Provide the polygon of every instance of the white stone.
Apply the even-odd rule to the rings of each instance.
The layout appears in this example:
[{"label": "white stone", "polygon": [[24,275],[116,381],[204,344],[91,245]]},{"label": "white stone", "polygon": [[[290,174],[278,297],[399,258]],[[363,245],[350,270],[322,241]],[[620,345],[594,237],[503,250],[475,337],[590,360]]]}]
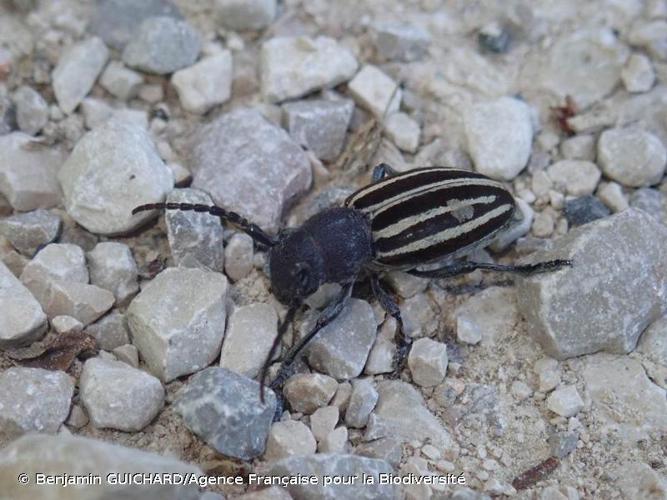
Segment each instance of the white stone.
[{"label": "white stone", "polygon": [[500,180],[513,180],[526,165],[531,152],[531,148],[533,133],[529,106],[524,102],[514,98],[502,97],[494,101],[477,103],[469,107],[464,114],[464,125],[468,146],[468,150],[474,162],[477,171],[492,178]]},{"label": "white stone", "polygon": [[378,393],[373,384],[372,378],[364,378],[362,379],[357,379],[352,382],[352,392],[349,399],[345,414],[345,424],[350,427],[357,428],[364,428],[370,415],[378,400]]},{"label": "white stone", "polygon": [[596,152],[595,149],[595,139],[592,135],[586,134],[573,136],[567,139],[562,142],[560,148],[562,156],[566,159],[571,160],[577,160],[594,161]]},{"label": "white stone", "polygon": [[187,268],[168,268],[156,276],[132,301],[127,311],[128,324],[133,336],[133,341],[151,371],[163,381],[167,382],[180,376],[200,370],[207,366],[218,356],[223,337],[226,316],[225,303],[228,286],[227,280],[222,274]]},{"label": "white stone", "polygon": [[667,389],[667,315],[652,323],[641,336],[636,350],[644,355],[642,363],[649,377],[658,385],[664,389]]},{"label": "white stone", "polygon": [[664,175],[667,162],[667,151],[659,138],[651,133],[635,127],[605,130],[601,135],[598,142],[598,159],[604,173],[610,178],[625,186],[634,187],[650,186],[659,182]]},{"label": "white stone", "polygon": [[92,129],[106,122],[114,113],[114,109],[104,100],[92,97],[84,98],[81,104],[81,110],[83,114],[86,128]]},{"label": "white stone", "polygon": [[61,315],[55,317],[50,321],[51,325],[58,333],[63,334],[77,333],[83,330],[84,325],[78,320],[70,316],[65,315]]},{"label": "white stone", "polygon": [[583,409],[584,404],[574,384],[556,389],[547,399],[546,403],[548,408],[555,413],[561,416],[568,418],[573,416]]},{"label": "white stone", "polygon": [[100,38],[93,37],[73,45],[62,53],[52,74],[53,89],[59,106],[65,113],[70,114],[90,91],[108,59],[109,50]]},{"label": "white stone", "polygon": [[385,130],[391,140],[402,150],[411,153],[415,153],[419,145],[420,133],[421,133],[419,124],[405,113],[399,112],[392,114],[386,119]]},{"label": "white stone", "polygon": [[258,30],[269,26],[275,17],[277,9],[277,0],[215,0],[215,8],[219,15],[220,23],[228,29],[241,31],[248,30]]},{"label": "white stone", "polygon": [[318,444],[318,453],[343,453],[346,447],[348,436],[348,431],[346,427],[340,426],[331,432]]},{"label": "white stone", "polygon": [[328,405],[335,393],[338,386],[336,380],[331,377],[317,373],[310,374],[300,374],[294,375],[288,379],[284,386],[283,393],[289,402],[291,407],[296,411],[308,414],[314,413],[317,409]]},{"label": "white stone", "polygon": [[381,119],[386,116],[389,116],[399,110],[402,97],[402,92],[398,83],[374,65],[365,65],[354,77],[349,83],[348,87],[351,95],[359,105],[371,111],[376,118]]},{"label": "white stone", "polygon": [[220,53],[203,59],[191,66],[175,72],[172,76],[171,83],[177,90],[181,104],[185,110],[198,114],[204,114],[212,108],[227,101],[231,97],[232,73],[232,56],[230,51],[225,50]]},{"label": "white stone", "polygon": [[310,427],[314,436],[318,442],[324,439],[329,433],[333,431],[337,424],[340,416],[340,409],[336,406],[324,406],[326,407],[318,408],[310,417]]},{"label": "white stone", "polygon": [[350,79],[357,70],[358,64],[353,54],[347,49],[339,45],[334,39],[322,36],[315,38],[303,37],[285,37],[273,38],[263,43],[261,51],[261,87],[263,96],[272,103],[299,97],[320,89],[333,87]]},{"label": "white stone", "polygon": [[558,189],[563,190],[566,194],[574,196],[582,196],[590,194],[594,192],[601,177],[600,169],[592,162],[576,160],[563,160],[550,165],[547,170],[547,174]]},{"label": "white stone", "polygon": [[553,232],[555,228],[555,222],[554,217],[550,210],[546,209],[541,212],[538,212],[535,216],[533,221],[532,230],[533,235],[539,238],[546,238],[550,236]]},{"label": "white stone", "polygon": [[0,262],[0,348],[6,348],[29,343],[39,339],[46,330],[46,316],[39,303],[30,292],[11,272],[4,263]]},{"label": "white stone", "polygon": [[519,381],[514,381],[511,386],[511,390],[512,394],[518,401],[522,401],[528,398],[532,393],[531,389],[525,382]]},{"label": "white stone", "polygon": [[427,51],[431,41],[429,32],[417,25],[399,22],[378,22],[372,26],[374,42],[377,51],[381,58],[388,60],[392,60],[408,62],[415,61],[423,58]]},{"label": "white stone", "polygon": [[133,216],[130,211],[140,204],[163,201],[173,187],[173,179],[170,171],[161,160],[148,133],[138,126],[113,120],[87,133],[77,144],[57,175],[63,190],[66,209],[69,215],[90,232],[102,234],[115,234],[130,231],[156,215],[156,212],[144,212]]},{"label": "white stone", "polygon": [[110,428],[125,431],[139,431],[152,421],[164,404],[164,390],[159,380],[153,376],[141,370],[133,368],[126,363],[95,358],[90,358],[84,365],[79,383],[80,389],[80,396],[90,418],[92,425],[98,428]]},{"label": "white stone", "polygon": [[117,303],[123,303],[139,291],[137,279],[138,272],[136,263],[128,246],[118,242],[100,242],[87,255],[90,274],[90,279],[92,284],[105,289],[113,293]]},{"label": "white stone", "polygon": [[269,433],[266,446],[266,450],[264,454],[264,460],[273,461],[293,455],[305,455],[315,453],[317,446],[316,440],[308,427],[300,421],[291,420],[274,422]]},{"label": "white stone", "polygon": [[31,135],[35,135],[45,126],[48,121],[48,105],[42,96],[32,88],[27,86],[23,86],[18,89],[14,95],[14,99],[16,106],[16,117],[17,123],[21,131]]},{"label": "white stone", "polygon": [[139,364],[139,358],[138,349],[134,345],[130,344],[124,344],[113,349],[112,352],[118,360],[123,362],[131,366],[131,367],[138,368]]},{"label": "white stone", "polygon": [[245,277],[253,269],[253,248],[254,244],[252,238],[245,233],[236,233],[230,239],[225,248],[225,273],[232,281],[237,281]]},{"label": "white stone", "polygon": [[624,194],[621,185],[613,181],[611,182],[601,183],[596,192],[597,197],[609,208],[616,213],[625,210],[630,206],[627,198]]},{"label": "white stone", "polygon": [[480,341],[492,343],[511,330],[517,322],[518,316],[514,290],[503,287],[489,287],[470,298],[459,306],[455,312],[457,339],[462,342],[474,344]]},{"label": "white stone", "polygon": [[142,75],[126,67],[121,63],[117,61],[111,61],[107,66],[100,78],[100,85],[114,96],[123,101],[126,101],[136,96],[143,81]]},{"label": "white stone", "polygon": [[263,303],[256,303],[235,308],[229,316],[225,336],[223,341],[220,362],[220,366],[231,370],[254,379],[259,373],[268,355],[274,340],[277,335],[278,321],[277,313],[271,305]]},{"label": "white stone", "polygon": [[407,362],[414,382],[421,387],[431,387],[439,384],[444,380],[447,370],[448,361],[446,345],[428,338],[420,338],[414,342],[409,354]]},{"label": "white stone", "polygon": [[48,299],[44,309],[50,318],[60,315],[67,315],[73,317],[85,325],[91,323],[100,317],[113,306],[115,300],[112,293],[94,285],[72,281],[65,281],[56,279],[50,283]]},{"label": "white stone", "polygon": [[637,22],[632,28],[627,35],[627,39],[633,46],[637,46],[645,48],[651,56],[659,60],[663,60],[667,59],[667,47],[664,41],[664,34],[667,29],[667,21],[663,19],[660,19],[647,22]]},{"label": "white stone", "polygon": [[632,54],[628,60],[621,73],[622,80],[627,91],[635,93],[646,92],[650,90],[655,81],[655,74],[650,59],[642,54]]}]

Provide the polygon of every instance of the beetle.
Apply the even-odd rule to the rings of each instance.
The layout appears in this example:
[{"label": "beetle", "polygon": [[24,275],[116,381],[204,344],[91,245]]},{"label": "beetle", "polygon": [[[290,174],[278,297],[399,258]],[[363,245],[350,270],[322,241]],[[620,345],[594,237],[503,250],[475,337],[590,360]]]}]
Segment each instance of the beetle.
[{"label": "beetle", "polygon": [[[216,206],[182,203],[153,203],[135,207],[131,213],[156,209],[190,210],[209,213],[235,225],[252,237],[255,242],[268,249],[268,268],[272,292],[288,309],[262,369],[260,377],[260,394],[262,401],[269,366],[289,325],[305,299],[325,283],[339,283],[342,291],[322,312],[313,326],[286,354],[278,374],[270,386],[275,389],[282,386],[296,357],[319,331],[337,317],[350,297],[354,283],[365,277],[370,278],[371,289],[384,310],[396,320],[399,358],[405,358],[410,343],[403,333],[403,323],[398,305],[380,283],[380,277],[386,270],[402,270],[418,277],[444,278],[471,272],[477,269],[528,274],[552,271],[572,264],[566,259],[516,266],[455,260],[488,244],[499,231],[508,225],[516,208],[513,196],[497,181],[475,172],[445,167],[430,167],[418,168],[398,173],[385,163],[374,167],[371,183],[350,195],[340,207],[329,208],[312,216],[299,227],[283,229],[274,237],[238,214]],[[445,262],[435,269],[420,269],[424,264]]]}]

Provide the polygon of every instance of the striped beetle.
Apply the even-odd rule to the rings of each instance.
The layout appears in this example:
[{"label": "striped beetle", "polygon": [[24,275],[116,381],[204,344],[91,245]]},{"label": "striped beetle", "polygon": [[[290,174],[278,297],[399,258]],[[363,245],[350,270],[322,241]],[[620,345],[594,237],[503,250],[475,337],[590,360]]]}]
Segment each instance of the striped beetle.
[{"label": "striped beetle", "polygon": [[[514,198],[500,183],[475,172],[443,167],[425,167],[397,173],[388,165],[382,164],[374,168],[372,183],[349,196],[342,207],[330,208],[314,215],[300,227],[284,229],[273,237],[239,215],[216,206],[182,203],[154,203],[136,207],[131,213],[155,209],[191,210],[210,213],[239,227],[261,245],[268,248],[268,264],[272,291],[278,299],[289,307],[261,372],[261,398],[263,402],[264,384],[271,361],[294,315],[305,299],[325,283],[339,283],[343,287],[337,298],[323,310],[316,323],[285,355],[280,371],[270,386],[275,389],[282,386],[296,357],[313,337],[342,311],[357,279],[370,277],[371,289],[385,311],[397,320],[397,340],[399,357],[405,357],[409,343],[403,334],[403,325],[398,305],[380,284],[379,277],[384,270],[401,269],[415,276],[438,278],[451,277],[479,269],[529,274],[554,270],[572,264],[564,259],[519,266],[512,266],[454,260],[486,245],[511,219],[515,209]],[[421,265],[445,260],[446,264],[435,269],[419,270]]]}]

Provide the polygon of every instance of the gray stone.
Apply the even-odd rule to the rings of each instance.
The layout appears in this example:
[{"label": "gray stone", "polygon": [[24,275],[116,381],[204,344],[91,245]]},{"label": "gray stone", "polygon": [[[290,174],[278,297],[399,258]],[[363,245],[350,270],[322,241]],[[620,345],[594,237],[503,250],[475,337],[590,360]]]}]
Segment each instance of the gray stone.
[{"label": "gray stone", "polygon": [[621,78],[625,87],[628,92],[639,93],[649,91],[655,82],[655,74],[650,59],[643,54],[632,54],[623,68],[621,74]]},{"label": "gray stone", "polygon": [[98,76],[104,67],[109,56],[109,50],[100,38],[94,37],[87,39],[72,46],[62,53],[52,74],[52,80],[53,90],[59,106],[66,114],[70,114],[88,94],[92,88]]},{"label": "gray stone", "polygon": [[348,431],[346,427],[340,426],[328,434],[318,445],[318,453],[343,453],[346,451],[348,435]]},{"label": "gray stone", "polygon": [[193,187],[204,190],[210,194],[216,204],[238,212],[267,231],[275,231],[279,226],[282,213],[296,198],[308,189],[311,183],[311,170],[307,157],[300,147],[292,141],[285,131],[269,123],[258,111],[250,109],[240,109],[221,116],[199,131],[192,154]]},{"label": "gray stone", "polygon": [[397,112],[392,114],[386,119],[385,130],[388,136],[396,145],[400,149],[409,153],[415,153],[419,145],[420,133],[420,125],[406,114],[401,112]]},{"label": "gray stone", "polygon": [[25,286],[11,272],[1,261],[0,263],[0,348],[8,348],[30,343],[40,338],[45,332],[47,327],[46,316],[39,303]]},{"label": "gray stone", "polygon": [[139,364],[139,360],[138,349],[134,345],[130,344],[124,344],[113,349],[112,352],[116,357],[120,361],[124,362],[134,368],[138,368]]},{"label": "gray stone", "polygon": [[574,196],[582,196],[592,194],[595,190],[602,174],[594,163],[588,161],[572,160],[563,160],[550,165],[547,170],[547,174],[557,188],[561,190],[566,194]]},{"label": "gray stone", "polygon": [[276,311],[270,304],[260,303],[256,303],[236,308],[230,314],[225,335],[222,346],[220,361],[220,366],[252,378],[257,376],[268,355],[274,340],[278,333],[278,317]]},{"label": "gray stone", "polygon": [[0,441],[4,441],[32,431],[48,433],[55,433],[68,416],[74,389],[73,381],[67,374],[61,371],[51,371],[38,368],[13,367],[5,370],[0,374]]},{"label": "gray stone", "polygon": [[634,191],[631,196],[629,202],[632,207],[644,211],[659,221],[667,224],[667,195],[658,190],[650,188],[641,188]]},{"label": "gray stone", "polygon": [[93,322],[100,317],[112,307],[115,300],[112,293],[96,286],[78,282],[55,279],[50,283],[47,302],[44,308],[50,318],[60,315],[67,315],[76,319],[85,325]]},{"label": "gray stone", "polygon": [[663,177],[667,163],[667,151],[658,137],[641,129],[634,128],[620,128],[607,130],[601,134],[598,143],[598,159],[604,173],[610,178],[625,186],[634,187],[650,186],[658,183]]},{"label": "gray stone", "polygon": [[224,250],[225,260],[225,272],[228,277],[234,281],[238,281],[248,275],[253,267],[254,254],[253,249],[254,244],[252,238],[245,233],[235,233],[229,240]]},{"label": "gray stone", "polygon": [[596,195],[605,205],[615,213],[623,211],[629,207],[629,203],[627,198],[623,192],[622,187],[617,182],[608,182],[606,183],[602,183],[597,190]]},{"label": "gray stone", "polygon": [[345,424],[350,427],[357,428],[361,428],[365,427],[371,412],[374,409],[378,399],[378,393],[373,384],[372,378],[356,379],[352,383],[352,390],[345,414]]},{"label": "gray stone", "polygon": [[[209,269],[222,272],[224,260],[223,229],[220,218],[209,214],[190,211],[167,210],[165,214],[167,233],[170,249],[174,262],[177,266]],[[166,202],[212,205],[213,203],[209,195],[197,189],[185,188],[173,190],[167,197]]]},{"label": "gray stone", "polygon": [[270,25],[276,15],[277,7],[277,0],[216,0],[215,7],[223,26],[231,30],[241,31],[250,30],[260,30]]},{"label": "gray stone", "polygon": [[371,112],[376,118],[381,120],[386,116],[393,114],[399,110],[402,97],[402,92],[398,83],[374,65],[365,65],[354,77],[348,85],[350,93],[358,104]]},{"label": "gray stone", "polygon": [[317,409],[328,405],[335,393],[338,385],[334,379],[328,376],[317,373],[310,374],[300,374],[294,375],[288,379],[284,386],[283,392],[293,410],[307,414],[314,413]]},{"label": "gray stone", "polygon": [[569,418],[577,414],[584,406],[583,401],[574,385],[568,385],[553,391],[547,399],[546,403],[549,410],[563,417]]},{"label": "gray stone", "polygon": [[114,114],[114,109],[104,100],[92,97],[86,97],[81,104],[81,110],[83,114],[85,126],[89,129],[92,129],[106,122]]},{"label": "gray stone", "polygon": [[367,457],[380,459],[386,461],[394,467],[398,468],[402,459],[403,447],[401,440],[389,437],[372,440],[374,441],[360,443],[355,449],[355,454],[358,455]]},{"label": "gray stone", "polygon": [[126,101],[136,96],[143,81],[143,76],[132,70],[125,67],[122,63],[115,61],[111,61],[102,74],[100,80],[100,85],[113,95],[122,101]]},{"label": "gray stone", "polygon": [[329,433],[333,431],[337,424],[340,416],[340,409],[336,406],[325,406],[318,409],[310,415],[310,426],[312,433],[317,441],[323,440]]},{"label": "gray stone", "polygon": [[347,379],[357,377],[363,369],[376,336],[376,324],[373,309],[367,302],[357,299],[350,299],[342,311],[331,323],[324,327],[308,345],[307,350],[307,358],[310,366],[337,379]]},{"label": "gray stone", "polygon": [[116,348],[125,344],[129,343],[129,332],[125,315],[115,310],[98,321],[90,325],[86,328],[86,332],[90,334],[94,337],[99,348],[107,351],[111,351]]},{"label": "gray stone", "polygon": [[42,96],[32,88],[27,86],[22,86],[15,92],[14,97],[16,108],[16,119],[20,130],[30,135],[34,135],[41,131],[48,121],[48,105]]},{"label": "gray stone", "polygon": [[534,366],[534,370],[538,377],[538,384],[539,382],[538,390],[541,392],[546,393],[551,391],[559,385],[561,381],[561,373],[558,361],[548,357],[544,357],[537,361]]},{"label": "gray stone", "polygon": [[511,180],[519,174],[527,164],[531,151],[533,133],[529,105],[515,98],[503,97],[493,101],[477,103],[469,107],[464,114],[464,124],[469,152],[474,162],[477,171],[492,178],[500,180]]},{"label": "gray stone", "polygon": [[34,143],[29,135],[19,132],[13,132],[6,135],[0,135],[0,149],[3,153],[0,157],[0,194],[4,196],[14,209],[18,211],[29,211],[41,208],[48,208],[58,205],[61,200],[61,193],[56,176],[63,161],[63,156],[57,148],[46,148]]},{"label": "gray stone", "polygon": [[407,362],[414,382],[421,387],[431,387],[440,384],[445,378],[448,363],[447,350],[446,344],[427,338],[420,338],[414,342],[411,348]]},{"label": "gray stone", "polygon": [[266,402],[262,404],[259,400],[259,384],[255,381],[226,369],[217,367],[210,367],[193,376],[175,404],[175,409],[183,418],[187,427],[219,453],[244,460],[251,460],[264,452],[272,420],[276,407],[276,398],[272,390],[267,389],[265,393]]},{"label": "gray stone", "polygon": [[431,41],[429,32],[416,25],[399,22],[380,22],[374,24],[372,28],[374,35],[374,43],[378,54],[383,60],[409,62],[419,60],[425,56]]},{"label": "gray stone", "polygon": [[410,337],[415,338],[432,335],[438,328],[439,312],[438,305],[431,299],[427,293],[420,293],[402,301],[399,307],[402,316],[404,328],[404,333]]},{"label": "gray stone", "polygon": [[64,315],[54,317],[51,321],[50,320],[51,325],[56,332],[62,334],[66,334],[77,333],[82,331],[84,326],[79,320],[70,316]]},{"label": "gray stone", "polygon": [[388,437],[405,441],[416,440],[422,442],[428,441],[436,447],[448,449],[454,445],[451,437],[438,418],[431,413],[426,407],[422,396],[412,385],[398,380],[390,380],[378,383],[377,388],[379,396],[377,405],[369,420],[364,438],[367,441]]},{"label": "gray stone", "polygon": [[357,72],[358,64],[353,54],[332,38],[321,36],[314,38],[302,36],[300,37],[280,37],[272,38],[263,43],[261,50],[261,90],[265,99],[271,102],[278,102],[303,96],[317,90],[333,87],[350,79]]},{"label": "gray stone", "polygon": [[315,453],[317,448],[317,444],[313,435],[308,427],[300,421],[291,420],[274,422],[267,438],[266,449],[263,458],[268,461],[275,461],[293,455],[306,455]]},{"label": "gray stone", "polygon": [[667,44],[665,44],[664,34],[667,29],[667,21],[662,19],[645,22],[637,22],[628,33],[628,40],[632,45],[645,48],[652,57],[663,61],[667,59]]},{"label": "gray stone", "polygon": [[561,144],[560,148],[562,156],[566,159],[573,160],[594,161],[596,152],[595,149],[595,138],[591,135],[586,134],[584,135],[577,135],[564,140]]},{"label": "gray stone", "polygon": [[501,54],[507,52],[512,38],[509,30],[496,22],[491,22],[480,29],[477,39],[479,45],[482,50],[497,54]]},{"label": "gray stone", "polygon": [[528,322],[529,330],[551,357],[562,359],[603,350],[610,352],[625,353],[633,350],[641,332],[664,312],[667,293],[667,253],[667,229],[644,212],[634,209],[629,209],[621,213],[576,228],[555,242],[551,250],[535,252],[531,260],[535,262],[561,258],[572,259],[574,266],[554,272],[528,277],[518,283],[518,308]]},{"label": "gray stone", "polygon": [[42,209],[38,209],[27,213],[19,213],[9,217],[0,220],[0,234],[9,240],[13,247],[26,256],[31,257],[43,246],[53,241],[59,234],[61,227],[61,219],[58,215]]},{"label": "gray stone", "polygon": [[232,56],[230,51],[225,50],[217,54],[205,58],[189,67],[180,70],[174,73],[171,79],[172,84],[178,93],[181,104],[185,110],[198,114],[204,114],[212,108],[227,101],[231,97],[232,76]]},{"label": "gray stone", "polygon": [[100,0],[96,3],[91,17],[90,30],[102,38],[106,44],[116,49],[122,49],[131,38],[142,22],[150,17],[161,16],[171,16],[179,19],[182,17],[178,9],[169,0]]},{"label": "gray stone", "polygon": [[489,287],[468,299],[459,306],[455,312],[457,339],[462,342],[475,344],[481,341],[485,343],[492,343],[512,331],[518,320],[515,291],[510,288],[502,287]]},{"label": "gray stone", "polygon": [[122,55],[123,62],[133,68],[160,75],[167,74],[192,65],[196,60],[201,48],[201,40],[196,31],[185,21],[168,16],[158,16],[145,19],[137,29],[124,49]]},{"label": "gray stone", "polygon": [[136,263],[128,246],[118,242],[100,242],[87,255],[91,283],[113,293],[117,303],[122,304],[137,293],[139,289],[137,278],[138,272]]},{"label": "gray stone", "polygon": [[[199,476],[203,472],[197,467],[162,455],[86,437],[62,433],[55,436],[39,434],[26,435],[10,444],[0,452],[0,482],[3,486],[3,495],[16,500],[28,500],[45,497],[47,491],[51,500],[86,500],[106,498],[180,500],[199,500],[199,487],[195,484],[177,486],[172,484],[145,481],[137,485],[135,481],[123,480],[133,474],[162,474]],[[75,487],[57,487],[40,485],[31,479],[28,485],[15,480],[20,473],[27,473],[33,479],[38,472],[50,477],[97,477],[104,478],[112,471],[118,474],[116,482],[102,480],[100,484],[82,484]]]},{"label": "gray stone", "polygon": [[93,426],[97,428],[108,428],[126,431],[139,431],[151,422],[163,406],[165,393],[159,380],[146,372],[132,367],[125,363],[97,358],[92,358],[85,362],[79,383],[81,400],[84,404]]},{"label": "gray stone", "polygon": [[67,213],[78,223],[91,232],[101,234],[115,234],[131,231],[155,216],[155,212],[145,212],[132,216],[131,209],[144,203],[159,202],[173,189],[173,179],[170,171],[161,160],[148,133],[138,126],[117,120],[112,120],[87,133],[77,144],[57,175],[63,190]]},{"label": "gray stone", "polygon": [[573,227],[584,224],[609,216],[611,211],[597,198],[592,195],[587,195],[581,197],[566,201],[564,208],[564,213],[570,227]]},{"label": "gray stone", "polygon": [[664,389],[667,389],[667,316],[664,316],[651,324],[642,335],[636,350],[644,355],[642,363],[649,377],[658,385]]},{"label": "gray stone", "polygon": [[573,432],[566,431],[562,432],[557,432],[549,436],[547,441],[551,449],[552,456],[561,459],[566,457],[576,449],[579,436],[579,432]]},{"label": "gray stone", "polygon": [[619,489],[619,493],[625,498],[648,499],[657,499],[667,497],[667,480],[662,472],[653,469],[650,465],[645,463],[625,461],[617,466],[610,475],[617,479],[616,484]]},{"label": "gray stone", "polygon": [[441,407],[443,420],[450,426],[455,427],[461,425],[482,430],[492,436],[499,437],[504,435],[508,425],[498,395],[498,389],[492,385],[469,383],[465,384],[462,390],[453,388],[446,382],[434,389],[432,400]]},{"label": "gray stone", "polygon": [[[269,475],[283,477],[302,476],[309,477],[314,475],[317,479],[314,484],[288,484],[287,489],[293,497],[303,500],[333,499],[388,500],[399,498],[398,492],[395,486],[388,484],[380,484],[380,474],[389,474],[393,473],[392,467],[385,461],[344,454],[316,454],[318,455],[294,456],[278,461],[270,467]],[[342,484],[342,479],[350,476],[357,477],[353,484]],[[368,476],[374,477],[373,481],[364,482],[361,478],[362,472]],[[337,484],[333,482],[335,478],[341,478]],[[330,482],[324,482],[328,477]]]},{"label": "gray stone", "polygon": [[321,160],[330,161],[334,160],[338,157],[342,150],[346,136],[346,132],[350,122],[354,108],[354,103],[347,99],[328,100],[322,99],[317,99],[286,103],[283,107],[287,129],[294,141],[310,150]]}]

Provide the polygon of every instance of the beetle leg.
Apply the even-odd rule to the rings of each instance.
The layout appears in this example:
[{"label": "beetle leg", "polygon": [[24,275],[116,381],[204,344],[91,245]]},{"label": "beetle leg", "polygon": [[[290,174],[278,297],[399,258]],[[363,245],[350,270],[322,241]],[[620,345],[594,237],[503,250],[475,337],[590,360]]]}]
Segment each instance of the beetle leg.
[{"label": "beetle leg", "polygon": [[374,183],[379,181],[387,177],[395,176],[399,173],[389,165],[385,163],[381,163],[374,167],[372,174],[372,182]]},{"label": "beetle leg", "polygon": [[416,269],[408,271],[408,273],[419,277],[442,278],[451,277],[471,272],[477,269],[489,270],[493,271],[518,273],[528,275],[553,271],[573,264],[571,260],[554,260],[552,261],[540,262],[532,264],[516,266],[510,265],[503,265],[490,263],[464,262],[458,262],[447,265],[437,269],[420,271]]},{"label": "beetle leg", "polygon": [[282,339],[287,330],[288,326],[292,323],[295,313],[299,306],[297,305],[289,308],[283,321],[280,325],[276,336],[260,372],[260,401],[264,404],[264,393],[265,383],[271,362],[276,352],[280,345]]}]

